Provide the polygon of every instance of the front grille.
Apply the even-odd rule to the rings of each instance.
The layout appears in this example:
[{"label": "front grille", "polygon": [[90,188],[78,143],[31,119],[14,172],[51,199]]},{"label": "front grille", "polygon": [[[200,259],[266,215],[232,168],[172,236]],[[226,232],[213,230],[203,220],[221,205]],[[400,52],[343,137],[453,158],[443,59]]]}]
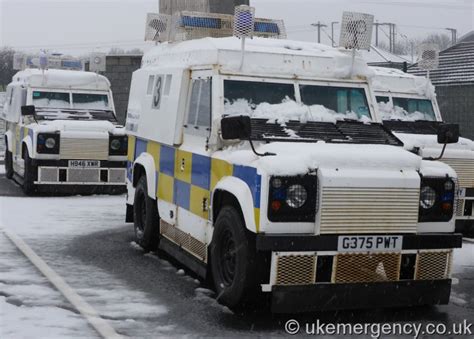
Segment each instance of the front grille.
[{"label": "front grille", "polygon": [[313,284],[315,281],[315,271],[316,255],[286,255],[284,256],[279,256],[277,262],[277,270],[276,285],[300,285]]},{"label": "front grille", "polygon": [[419,189],[387,188],[341,188],[325,187],[322,192],[320,228],[321,234],[353,234],[376,233],[415,233],[417,228],[419,208]]},{"label": "front grille", "polygon": [[160,220],[160,233],[166,238],[189,252],[201,260],[205,262],[207,261],[207,248],[206,244],[193,237],[189,234],[184,232],[173,225],[169,224],[162,220]]},{"label": "front grille", "polygon": [[60,155],[61,159],[80,160],[107,160],[109,155],[109,141],[107,138],[99,139],[81,139],[65,138],[61,138],[60,145]]},{"label": "front grille", "polygon": [[110,169],[108,178],[110,183],[125,183],[126,170],[124,169]]},{"label": "front grille", "polygon": [[399,281],[399,278],[401,255],[400,253],[382,253],[380,254],[342,254],[336,256],[334,271],[334,283],[369,282]]},{"label": "front grille", "polygon": [[96,183],[100,182],[100,171],[97,169],[69,169],[68,172],[67,176],[68,182],[83,183]]},{"label": "front grille", "polygon": [[[441,280],[450,278],[452,262],[452,250],[432,251],[420,251],[416,253],[391,252],[377,253],[346,253],[333,256],[333,260],[318,260],[318,255],[312,254],[291,252],[274,254],[272,261],[272,266],[274,274],[271,283],[278,286],[305,285],[319,284],[316,272],[326,271],[331,278],[322,283],[342,284],[347,283],[361,283],[394,282],[404,280]],[[416,260],[406,262],[402,264],[402,255],[416,256]],[[407,272],[407,270],[416,273],[408,275],[401,276],[402,271]],[[322,257],[329,257],[322,252]]]},{"label": "front grille", "polygon": [[437,280],[448,279],[450,276],[451,267],[452,251],[442,251],[438,252],[421,252],[418,256],[417,261],[416,280]]},{"label": "front grille", "polygon": [[457,199],[456,202],[456,209],[455,214],[457,217],[461,217],[464,216],[464,200],[462,199]]},{"label": "front grille", "polygon": [[474,159],[447,159],[443,158],[442,161],[451,166],[455,170],[458,175],[459,185],[462,188],[474,188]]},{"label": "front grille", "polygon": [[38,177],[39,181],[44,182],[58,182],[59,178],[58,177],[58,168],[39,167],[39,173]]}]

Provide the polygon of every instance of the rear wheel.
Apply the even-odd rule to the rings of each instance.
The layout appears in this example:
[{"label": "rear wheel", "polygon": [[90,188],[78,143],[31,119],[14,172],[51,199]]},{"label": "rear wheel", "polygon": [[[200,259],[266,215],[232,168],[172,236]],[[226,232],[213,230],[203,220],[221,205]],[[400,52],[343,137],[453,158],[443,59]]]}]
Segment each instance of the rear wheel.
[{"label": "rear wheel", "polygon": [[23,184],[22,189],[23,187],[23,192],[27,195],[31,195],[35,193],[36,187],[37,186],[33,183],[36,179],[37,173],[37,167],[33,165],[32,160],[29,155],[27,150],[25,150],[24,163],[24,173]]},{"label": "rear wheel", "polygon": [[218,300],[221,303],[235,310],[245,309],[251,306],[251,302],[257,292],[257,274],[256,269],[257,265],[256,258],[255,242],[251,238],[246,229],[241,215],[234,207],[226,206],[220,212],[216,221],[211,248],[211,269]]},{"label": "rear wheel", "polygon": [[156,250],[159,240],[159,216],[156,201],[148,196],[147,183],[146,177],[142,176],[139,180],[135,190],[134,204],[133,207],[133,213],[135,236],[135,240],[146,252]]},{"label": "rear wheel", "polygon": [[8,144],[6,144],[5,157],[5,168],[6,176],[9,180],[10,179],[13,177],[13,159],[12,152],[9,152],[8,149]]}]

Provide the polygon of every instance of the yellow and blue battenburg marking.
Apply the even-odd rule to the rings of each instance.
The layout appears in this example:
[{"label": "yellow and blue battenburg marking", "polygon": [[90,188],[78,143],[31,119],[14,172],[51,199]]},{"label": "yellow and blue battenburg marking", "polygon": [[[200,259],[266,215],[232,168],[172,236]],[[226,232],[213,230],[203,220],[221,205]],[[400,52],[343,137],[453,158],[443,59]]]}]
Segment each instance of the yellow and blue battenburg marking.
[{"label": "yellow and blue battenburg marking", "polygon": [[232,176],[240,179],[246,183],[252,193],[256,226],[258,231],[259,225],[260,207],[261,177],[255,168],[247,166],[234,165],[226,161],[180,150],[176,148],[130,136],[127,169],[128,180],[133,181],[133,163],[141,154],[146,152],[154,158],[156,171],[156,195],[159,199],[176,205],[204,219],[210,220],[208,207],[210,203],[211,193],[217,184],[223,177]]}]

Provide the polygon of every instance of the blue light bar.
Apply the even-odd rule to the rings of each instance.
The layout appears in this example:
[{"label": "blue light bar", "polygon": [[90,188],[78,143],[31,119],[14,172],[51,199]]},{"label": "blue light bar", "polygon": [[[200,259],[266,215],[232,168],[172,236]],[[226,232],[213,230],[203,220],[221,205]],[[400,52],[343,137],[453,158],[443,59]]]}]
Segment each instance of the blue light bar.
[{"label": "blue light bar", "polygon": [[77,60],[63,60],[62,63],[62,67],[65,68],[73,69],[77,69],[81,70],[82,68],[82,62]]},{"label": "blue light bar", "polygon": [[213,29],[219,29],[222,27],[222,23],[221,19],[217,18],[201,17],[197,17],[183,16],[182,18],[182,22],[183,26],[188,27],[204,28]]},{"label": "blue light bar", "polygon": [[273,22],[257,22],[259,21],[255,22],[254,28],[255,32],[262,33],[272,33],[278,35],[280,34],[280,30],[278,24]]}]

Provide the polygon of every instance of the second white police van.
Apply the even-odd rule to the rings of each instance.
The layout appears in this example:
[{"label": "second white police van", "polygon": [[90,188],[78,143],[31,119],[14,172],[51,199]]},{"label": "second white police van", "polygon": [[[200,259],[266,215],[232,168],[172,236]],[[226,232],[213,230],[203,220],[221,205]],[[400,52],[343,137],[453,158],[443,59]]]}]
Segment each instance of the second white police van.
[{"label": "second white police van", "polygon": [[145,55],[141,69],[133,73],[126,129],[129,135],[127,220],[134,223],[136,242],[146,250],[163,249],[203,278],[212,277],[219,302],[237,310],[251,304],[257,294],[270,297],[273,312],[302,312],[314,310],[446,304],[449,300],[451,284],[450,274],[453,249],[461,246],[461,237],[454,234],[453,212],[457,175],[448,165],[429,161],[405,150],[401,141],[379,123],[372,123],[376,103],[367,79],[370,70],[362,59],[355,58],[353,70],[351,54],[326,46],[292,41],[255,38],[247,43],[244,63],[241,68],[241,40],[231,38],[209,38],[158,45]]}]

